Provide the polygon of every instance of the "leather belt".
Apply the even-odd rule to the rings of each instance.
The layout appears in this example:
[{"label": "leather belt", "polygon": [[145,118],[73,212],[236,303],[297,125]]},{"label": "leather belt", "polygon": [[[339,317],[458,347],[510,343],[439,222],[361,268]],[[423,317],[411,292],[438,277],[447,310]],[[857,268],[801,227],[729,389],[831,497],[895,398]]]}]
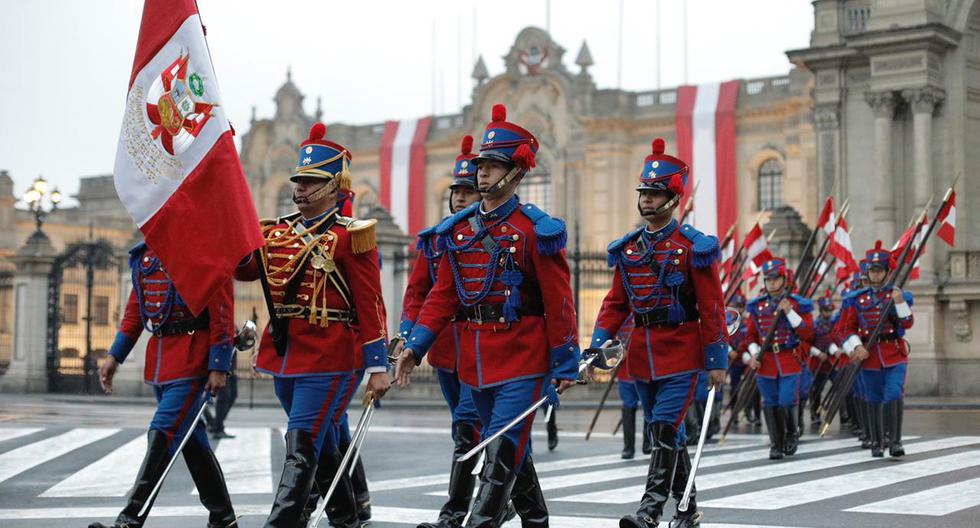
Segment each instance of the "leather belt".
[{"label": "leather belt", "polygon": [[193,335],[198,330],[203,330],[209,328],[210,321],[208,316],[192,319],[188,319],[169,322],[153,330],[153,334],[157,336],[169,336],[181,334]]},{"label": "leather belt", "polygon": [[878,342],[898,341],[901,337],[895,332],[887,334],[880,334],[878,337]]},{"label": "leather belt", "polygon": [[660,307],[644,312],[633,312],[635,326],[647,327],[674,327],[678,326],[684,322],[691,322],[699,320],[699,313],[695,310],[685,310],[686,316],[684,321],[676,323],[670,322],[668,316],[669,309],[666,307]]},{"label": "leather belt", "polygon": [[791,345],[787,344],[779,344],[777,343],[770,345],[766,351],[769,352],[778,353],[784,351],[790,351],[794,350],[799,347],[799,344],[795,344]]},{"label": "leather belt", "polygon": [[[466,320],[479,324],[485,322],[505,322],[504,311],[504,304],[479,304],[472,306],[466,306],[462,305],[457,309],[456,316],[456,320]],[[544,316],[544,306],[539,302],[525,301],[517,311],[519,316]]]},{"label": "leather belt", "polygon": [[[356,314],[351,310],[345,310],[329,308],[321,308],[317,310],[317,317],[325,317],[329,321],[334,321],[349,324],[356,323]],[[309,306],[295,305],[275,305],[276,316],[280,318],[299,318],[297,319],[309,318],[311,314],[311,310]]]}]

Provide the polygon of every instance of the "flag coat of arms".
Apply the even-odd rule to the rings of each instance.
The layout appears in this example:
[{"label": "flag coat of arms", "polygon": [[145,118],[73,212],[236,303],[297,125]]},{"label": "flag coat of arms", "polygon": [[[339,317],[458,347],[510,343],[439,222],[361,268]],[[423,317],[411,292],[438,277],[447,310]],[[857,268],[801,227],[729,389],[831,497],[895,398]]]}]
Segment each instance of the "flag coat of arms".
[{"label": "flag coat of arms", "polygon": [[240,260],[263,243],[256,213],[233,140],[233,132],[220,104],[220,95],[195,0],[146,0],[136,50],[114,168],[114,183],[120,199],[167,270],[183,300],[196,315],[202,311],[218,286],[229,279]]}]

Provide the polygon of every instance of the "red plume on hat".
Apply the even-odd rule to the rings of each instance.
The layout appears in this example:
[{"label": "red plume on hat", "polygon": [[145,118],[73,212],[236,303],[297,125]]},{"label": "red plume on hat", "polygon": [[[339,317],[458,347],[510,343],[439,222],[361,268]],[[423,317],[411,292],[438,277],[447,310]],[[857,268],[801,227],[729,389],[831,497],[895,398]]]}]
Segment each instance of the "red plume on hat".
[{"label": "red plume on hat", "polygon": [[[668,189],[675,194],[679,195],[683,193],[684,187],[682,175],[678,173],[672,176],[668,184]],[[657,156],[662,156],[666,149],[665,141],[661,138],[655,138],[652,143],[651,148],[652,155]]]},{"label": "red plume on hat", "polygon": [[462,155],[468,155],[472,153],[473,139],[472,135],[466,135],[462,138],[460,150]]}]

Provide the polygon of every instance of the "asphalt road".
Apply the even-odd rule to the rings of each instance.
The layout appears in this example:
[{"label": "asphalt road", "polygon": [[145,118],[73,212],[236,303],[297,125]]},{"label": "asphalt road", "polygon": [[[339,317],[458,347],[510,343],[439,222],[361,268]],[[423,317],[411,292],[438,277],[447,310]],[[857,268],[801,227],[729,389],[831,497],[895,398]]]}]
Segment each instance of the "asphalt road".
[{"label": "asphalt road", "polygon": [[[806,435],[797,456],[781,461],[768,461],[765,431],[741,429],[724,444],[707,446],[698,480],[700,506],[705,515],[702,526],[732,528],[751,526],[808,528],[849,526],[870,527],[980,527],[980,410],[924,410],[906,412],[906,458],[873,460],[851,437],[838,435],[836,425],[827,439]],[[121,507],[145,448],[145,430],[154,409],[150,404],[121,404],[112,400],[74,401],[52,396],[4,396],[0,408],[0,526],[6,528],[83,527],[93,520],[111,521]],[[562,439],[555,452],[547,452],[540,418],[534,435],[535,461],[555,527],[615,527],[620,516],[635,509],[642,490],[647,462],[641,454],[633,461],[620,460],[621,438],[610,435],[619,416],[616,409],[606,410],[591,441],[582,439],[591,411],[566,409],[558,412]],[[435,518],[445,494],[451,448],[448,413],[433,407],[415,409],[391,405],[378,412],[364,448],[365,463],[372,490],[375,527],[404,527]],[[227,426],[238,437],[216,445],[243,528],[260,527],[272,501],[272,489],[279,476],[284,453],[282,440],[283,412],[274,408],[248,409],[240,404],[233,410]],[[205,526],[206,518],[184,465],[177,464],[151,514],[147,527]]]}]

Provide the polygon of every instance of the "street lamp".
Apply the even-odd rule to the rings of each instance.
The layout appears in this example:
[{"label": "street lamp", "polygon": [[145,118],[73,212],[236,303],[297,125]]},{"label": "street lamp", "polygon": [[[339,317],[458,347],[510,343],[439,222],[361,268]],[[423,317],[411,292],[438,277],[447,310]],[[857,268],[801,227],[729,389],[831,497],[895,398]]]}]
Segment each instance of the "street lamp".
[{"label": "street lamp", "polygon": [[[31,237],[45,237],[41,228],[45,218],[48,214],[56,210],[63,197],[58,188],[48,191],[48,183],[40,174],[34,181],[31,186],[24,194],[22,198],[28,206],[29,210],[35,215],[36,231]],[[44,202],[46,196],[50,205],[46,208]]]}]

